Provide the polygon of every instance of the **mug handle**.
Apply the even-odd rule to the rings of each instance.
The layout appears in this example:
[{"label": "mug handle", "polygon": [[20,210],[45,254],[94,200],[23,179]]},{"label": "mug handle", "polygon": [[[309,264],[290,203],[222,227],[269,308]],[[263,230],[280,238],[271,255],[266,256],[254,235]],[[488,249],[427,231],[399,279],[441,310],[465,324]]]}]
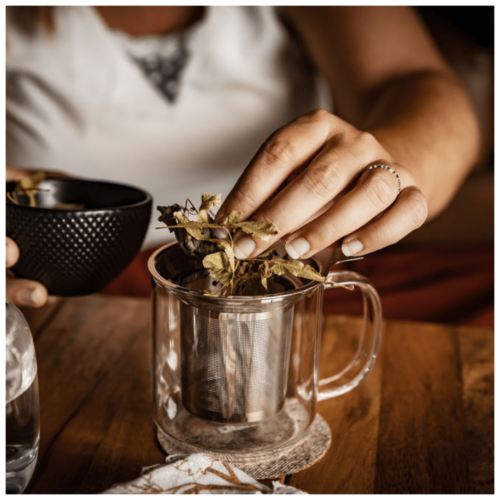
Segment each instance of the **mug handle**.
[{"label": "mug handle", "polygon": [[367,375],[373,366],[376,358],[381,338],[382,312],[380,297],[371,283],[363,276],[357,273],[349,271],[337,271],[328,273],[328,281],[324,284],[325,288],[352,287],[359,288],[362,294],[364,306],[364,315],[363,328],[357,352],[350,364],[340,372],[330,377],[318,381],[318,401],[326,400],[346,393],[358,386]]}]

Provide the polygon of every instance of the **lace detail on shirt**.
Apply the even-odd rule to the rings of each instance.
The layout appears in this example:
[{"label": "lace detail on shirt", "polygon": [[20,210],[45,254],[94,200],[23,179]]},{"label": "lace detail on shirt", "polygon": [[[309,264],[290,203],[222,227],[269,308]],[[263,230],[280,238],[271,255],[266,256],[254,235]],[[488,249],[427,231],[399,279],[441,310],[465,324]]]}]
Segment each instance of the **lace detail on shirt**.
[{"label": "lace detail on shirt", "polygon": [[139,67],[148,79],[166,98],[170,103],[174,103],[179,93],[181,84],[181,77],[189,59],[189,51],[187,47],[186,38],[185,34],[178,34],[160,38],[154,37],[135,38],[127,37],[120,37],[125,44],[125,48],[132,59]]}]

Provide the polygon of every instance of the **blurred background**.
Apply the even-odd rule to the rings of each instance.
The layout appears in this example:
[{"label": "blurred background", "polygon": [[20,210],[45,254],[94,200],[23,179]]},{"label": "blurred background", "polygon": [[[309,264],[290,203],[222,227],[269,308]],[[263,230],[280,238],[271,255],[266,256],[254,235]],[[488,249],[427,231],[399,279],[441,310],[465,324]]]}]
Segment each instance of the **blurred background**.
[{"label": "blurred background", "polygon": [[410,244],[420,243],[474,245],[481,243],[492,246],[494,237],[494,214],[493,205],[494,187],[493,183],[494,145],[494,8],[489,6],[472,7],[468,6],[458,7],[419,7],[418,9],[439,48],[460,79],[470,96],[480,121],[482,136],[482,143],[480,159],[476,167],[451,206],[439,217],[405,239],[405,243]]}]

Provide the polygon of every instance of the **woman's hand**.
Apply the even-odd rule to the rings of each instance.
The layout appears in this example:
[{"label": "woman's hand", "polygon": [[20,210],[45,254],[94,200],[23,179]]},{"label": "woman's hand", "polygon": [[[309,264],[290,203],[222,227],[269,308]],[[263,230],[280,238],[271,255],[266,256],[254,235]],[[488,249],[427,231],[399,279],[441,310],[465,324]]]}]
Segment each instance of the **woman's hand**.
[{"label": "woman's hand", "polygon": [[[6,299],[17,305],[40,307],[46,303],[48,295],[46,288],[40,283],[34,281],[23,279],[18,279],[14,278],[11,272],[7,270],[6,289]],[[12,238],[6,237],[6,265],[7,269],[15,265],[19,258],[19,250]]]},{"label": "woman's hand", "polygon": [[[34,281],[23,279],[17,279],[9,269],[18,261],[20,253],[17,244],[10,238],[6,236],[6,265],[7,269],[6,288],[6,299],[17,305],[40,307],[44,305],[47,301],[48,293],[44,285]],[[8,166],[6,166],[6,181],[14,180],[20,177],[27,177],[35,171]]]},{"label": "woman's hand", "polygon": [[[221,220],[233,210],[243,211],[240,221],[249,219],[274,223],[279,233],[267,242],[243,234],[236,240],[236,257],[241,258],[253,258],[280,238],[286,240],[286,249],[292,258],[308,258],[324,248],[343,239],[342,250],[345,255],[363,255],[393,244],[424,223],[427,217],[427,202],[410,171],[394,161],[389,152],[370,134],[359,130],[338,117],[323,110],[317,110],[297,119],[275,133],[264,144],[240,178],[220,209],[217,220]],[[396,171],[401,181],[401,191],[398,196],[398,178],[394,173],[382,168],[366,170],[368,166],[380,163],[387,165]]]},{"label": "woman's hand", "polygon": [[[289,255],[295,258],[306,258],[340,240],[345,255],[363,255],[394,243],[442,211],[451,200],[476,160],[479,141],[479,129],[471,104],[461,86],[437,50],[414,9],[403,7],[304,7],[284,7],[282,13],[297,31],[317,68],[327,81],[338,116],[319,110],[299,118],[271,136],[248,166],[219,211],[218,221],[233,210],[243,211],[242,220],[250,218],[274,223],[279,234],[267,243],[242,234],[237,241],[237,256],[253,258],[280,237],[285,240]],[[381,168],[365,171],[368,166],[381,163],[396,170],[401,182],[401,191],[398,196],[398,176]]]}]

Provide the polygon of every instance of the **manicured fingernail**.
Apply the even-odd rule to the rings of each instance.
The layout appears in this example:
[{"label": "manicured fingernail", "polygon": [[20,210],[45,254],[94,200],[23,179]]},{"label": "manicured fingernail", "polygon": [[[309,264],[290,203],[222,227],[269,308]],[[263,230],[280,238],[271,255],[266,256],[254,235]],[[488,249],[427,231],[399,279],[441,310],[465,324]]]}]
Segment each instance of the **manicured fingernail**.
[{"label": "manicured fingernail", "polygon": [[294,240],[287,242],[285,246],[287,253],[294,259],[299,259],[303,255],[307,253],[310,249],[310,244],[303,238],[301,237]]},{"label": "manicured fingernail", "polygon": [[244,259],[248,257],[254,250],[256,245],[254,241],[248,236],[245,236],[238,239],[235,243],[235,257],[239,259]]},{"label": "manicured fingernail", "polygon": [[341,248],[345,256],[349,257],[358,253],[364,249],[364,245],[358,240],[355,240],[357,239],[345,243],[344,242]]},{"label": "manicured fingernail", "polygon": [[33,306],[37,305],[41,303],[43,299],[42,292],[37,289],[25,289],[20,292],[19,297],[23,304]]},{"label": "manicured fingernail", "polygon": [[228,232],[223,229],[219,228],[215,228],[214,230],[213,228],[213,232],[217,239],[228,239]]}]

